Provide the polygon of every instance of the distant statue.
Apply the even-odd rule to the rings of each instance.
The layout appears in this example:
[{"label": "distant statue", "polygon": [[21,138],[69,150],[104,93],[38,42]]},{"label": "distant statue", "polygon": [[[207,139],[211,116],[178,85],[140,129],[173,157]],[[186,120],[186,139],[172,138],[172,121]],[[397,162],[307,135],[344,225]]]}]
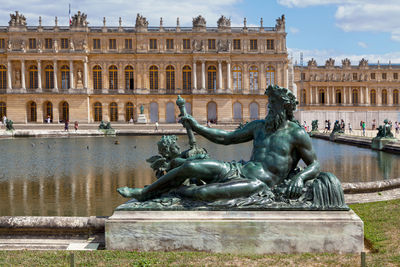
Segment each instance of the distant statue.
[{"label": "distant statue", "polygon": [[55,38],[54,43],[54,51],[57,53],[59,50],[58,42]]},{"label": "distant statue", "polygon": [[9,131],[15,130],[13,126],[13,121],[8,119],[6,119],[6,130]]},{"label": "distant statue", "polygon": [[339,120],[336,120],[334,124],[334,127],[332,131],[331,135],[333,134],[340,133],[340,134],[344,133],[344,129],[343,128],[340,124]]},{"label": "distant statue", "polygon": [[229,29],[231,26],[231,19],[226,18],[225,16],[221,15],[222,16],[218,19],[217,24],[219,29]]},{"label": "distant statue", "polygon": [[312,123],[312,131],[318,131],[318,120],[313,120]]},{"label": "distant statue", "polygon": [[8,51],[12,51],[12,41],[10,40],[8,40],[8,44],[7,49]]},{"label": "distant statue", "polygon": [[140,105],[140,114],[144,114],[144,106],[142,105]]},{"label": "distant statue", "polygon": [[87,53],[89,51],[88,46],[86,39],[84,39],[83,42],[82,46],[85,53],[86,52]]},{"label": "distant statue", "polygon": [[26,26],[27,25],[25,16],[21,14],[17,11],[16,10],[15,14],[10,14],[10,17],[9,26],[14,27],[22,26]]},{"label": "distant statue", "polygon": [[143,16],[138,13],[136,19],[135,27],[138,28],[147,28],[149,23],[148,22],[146,18],[146,17]]},{"label": "distant statue", "polygon": [[76,50],[75,49],[74,43],[72,39],[70,39],[69,46],[70,50],[72,51]]},{"label": "distant statue", "polygon": [[23,39],[21,42],[21,51],[25,53],[26,51],[25,41]]},{"label": "distant statue", "polygon": [[82,83],[82,70],[80,69],[78,69],[77,76],[77,81],[78,83]]},{"label": "distant statue", "polygon": [[[188,209],[199,207],[220,207],[231,209],[237,208],[254,209],[272,208],[321,209],[348,210],[340,182],[332,173],[320,172],[320,167],[309,136],[294,117],[294,113],[297,103],[295,95],[288,89],[276,85],[267,87],[265,94],[269,97],[269,111],[265,119],[252,121],[241,128],[230,132],[214,128],[209,128],[199,123],[191,116],[181,110],[180,122],[184,125],[188,132],[193,131],[215,143],[226,145],[242,143],[253,141],[252,152],[249,161],[227,162],[208,158],[184,160],[161,176],[153,183],[143,188],[130,188],[126,187],[118,188],[118,192],[124,197],[136,199],[122,205],[126,211],[129,207],[133,210],[147,208],[164,209],[173,208]],[[191,148],[196,146],[195,140],[188,138]],[[301,169],[296,165],[302,160],[305,164],[305,168]],[[177,104],[181,109],[183,101],[178,98]]]},{"label": "distant statue", "polygon": [[204,28],[206,27],[206,22],[205,18],[200,15],[192,19],[192,24],[193,28],[199,27]]},{"label": "distant statue", "polygon": [[87,15],[85,13],[81,13],[79,10],[76,14],[72,17],[70,27],[86,27],[88,23],[87,20]]},{"label": "distant statue", "polygon": [[111,123],[109,122],[105,123],[104,121],[101,121],[99,127],[100,130],[109,130],[114,129],[111,127]]},{"label": "distant statue", "polygon": [[384,120],[384,124],[383,126],[381,125],[377,128],[378,132],[376,136],[376,138],[394,138],[394,136],[391,131],[392,126],[389,124],[388,119],[386,119]]}]

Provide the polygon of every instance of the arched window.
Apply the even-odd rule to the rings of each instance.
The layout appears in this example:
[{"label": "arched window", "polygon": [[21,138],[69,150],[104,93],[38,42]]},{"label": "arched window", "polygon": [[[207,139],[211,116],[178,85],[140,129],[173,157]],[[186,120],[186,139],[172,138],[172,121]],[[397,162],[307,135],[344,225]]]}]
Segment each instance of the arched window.
[{"label": "arched window", "polygon": [[6,89],[7,87],[7,70],[5,66],[4,65],[0,65],[0,89]]},{"label": "arched window", "polygon": [[359,103],[358,96],[358,91],[357,89],[353,89],[352,94],[352,102],[355,106],[356,105]]},{"label": "arched window", "polygon": [[93,69],[93,88],[96,89],[102,89],[102,70],[100,66],[96,65]]},{"label": "arched window", "polygon": [[174,103],[170,102],[169,101],[166,105],[166,122],[169,123],[173,123],[177,122],[175,120],[175,107]]},{"label": "arched window", "polygon": [[62,102],[61,109],[61,120],[65,122],[65,121],[69,121],[69,105],[66,101]]},{"label": "arched window", "polygon": [[192,87],[192,71],[190,66],[184,66],[183,69],[182,73],[183,81],[183,88],[184,92],[190,92]]},{"label": "arched window", "polygon": [[28,122],[36,122],[37,120],[37,106],[35,102],[31,102],[30,101],[29,106]]},{"label": "arched window", "polygon": [[399,92],[396,88],[394,91],[393,89],[393,105],[398,105],[399,103]]},{"label": "arched window", "polygon": [[255,66],[251,66],[249,70],[250,72],[250,91],[254,91],[253,92],[258,90],[258,68]]},{"label": "arched window", "polygon": [[274,85],[275,83],[275,68],[271,66],[268,66],[266,69],[266,83],[267,87],[270,85]]},{"label": "arched window", "polygon": [[126,111],[125,113],[126,117],[126,121],[131,121],[129,120],[134,118],[134,107],[133,103],[129,102],[127,103],[126,104]]},{"label": "arched window", "polygon": [[387,97],[387,91],[388,90],[384,89],[382,91],[382,105],[387,105],[388,102]]},{"label": "arched window", "polygon": [[336,89],[336,103],[338,104],[342,104],[342,92],[339,88],[337,91]]},{"label": "arched window", "polygon": [[48,64],[45,68],[45,87],[46,89],[50,89],[54,88],[54,70],[53,66],[49,65]]},{"label": "arched window", "polygon": [[212,101],[207,104],[207,120],[212,122],[215,123],[217,122],[217,106],[215,102]]},{"label": "arched window", "polygon": [[376,105],[376,93],[375,89],[372,89],[370,92],[370,104],[372,105]]},{"label": "arched window", "polygon": [[35,66],[30,66],[29,71],[29,88],[32,89],[37,89],[38,87],[38,68]]},{"label": "arched window", "polygon": [[102,121],[102,104],[98,102],[97,101],[94,105],[94,121],[97,122]]},{"label": "arched window", "polygon": [[156,66],[151,66],[149,70],[150,74],[149,76],[150,78],[150,91],[158,91],[158,67]]},{"label": "arched window", "polygon": [[250,120],[255,120],[259,119],[259,107],[258,103],[254,102],[253,101],[250,105]]},{"label": "arched window", "polygon": [[7,116],[7,114],[6,103],[4,102],[0,102],[0,118],[4,118],[2,117]]},{"label": "arched window", "polygon": [[113,102],[110,105],[110,121],[114,122],[117,121],[118,121],[118,107],[117,103]]},{"label": "arched window", "polygon": [[134,88],[134,70],[132,66],[128,66],[126,67],[125,68],[125,85],[126,89],[130,89],[133,90]]},{"label": "arched window", "polygon": [[240,67],[238,66],[234,66],[233,69],[233,86],[234,92],[240,92],[242,88],[242,71]]},{"label": "arched window", "polygon": [[54,121],[53,120],[53,104],[49,101],[45,103],[45,108],[44,106],[45,110],[44,118],[45,122],[48,118],[50,118],[50,122]]},{"label": "arched window", "polygon": [[233,105],[233,117],[234,121],[238,122],[242,122],[243,118],[242,105],[240,102],[235,102]]},{"label": "arched window", "polygon": [[113,65],[109,67],[109,89],[113,90],[118,89],[118,71],[117,67]]},{"label": "arched window", "polygon": [[306,103],[306,91],[307,90],[303,89],[301,91],[300,97],[300,101],[301,105],[305,105]]},{"label": "arched window", "polygon": [[208,91],[210,92],[214,92],[216,89],[216,67],[214,66],[209,66],[208,69]]},{"label": "arched window", "polygon": [[61,80],[62,84],[61,85],[62,89],[67,89],[71,88],[70,83],[70,70],[68,66],[67,65],[63,65],[61,68]]},{"label": "arched window", "polygon": [[150,105],[150,121],[154,123],[159,121],[159,117],[158,104],[155,102],[151,102]]},{"label": "arched window", "polygon": [[324,89],[320,89],[319,92],[319,103],[321,104],[325,104],[325,91]]},{"label": "arched window", "polygon": [[175,89],[175,70],[173,66],[169,65],[166,69],[166,89],[167,93],[173,93]]}]

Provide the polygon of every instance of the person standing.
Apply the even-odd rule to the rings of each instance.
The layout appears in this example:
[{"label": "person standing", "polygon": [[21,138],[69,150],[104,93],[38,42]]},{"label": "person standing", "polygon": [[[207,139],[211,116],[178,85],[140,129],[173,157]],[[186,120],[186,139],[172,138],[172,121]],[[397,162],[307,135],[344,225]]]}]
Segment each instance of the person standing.
[{"label": "person standing", "polygon": [[362,122],[362,126],[363,136],[365,136],[366,126],[366,124],[363,120]]},{"label": "person standing", "polygon": [[155,131],[158,131],[158,127],[159,127],[158,121],[156,121],[155,124]]},{"label": "person standing", "polygon": [[396,120],[395,125],[395,133],[398,134],[399,132],[399,127],[400,127],[398,122]]},{"label": "person standing", "polygon": [[4,115],[2,119],[3,124],[6,125],[7,119],[8,118]]},{"label": "person standing", "polygon": [[64,130],[67,131],[69,131],[69,120],[65,120]]},{"label": "person standing", "polygon": [[330,120],[328,120],[328,132],[330,132],[331,124]]},{"label": "person standing", "polygon": [[79,121],[75,121],[74,124],[75,133],[78,129],[78,125],[79,127],[78,122]]},{"label": "person standing", "polygon": [[352,128],[351,123],[348,123],[349,132],[351,135],[352,131]]}]

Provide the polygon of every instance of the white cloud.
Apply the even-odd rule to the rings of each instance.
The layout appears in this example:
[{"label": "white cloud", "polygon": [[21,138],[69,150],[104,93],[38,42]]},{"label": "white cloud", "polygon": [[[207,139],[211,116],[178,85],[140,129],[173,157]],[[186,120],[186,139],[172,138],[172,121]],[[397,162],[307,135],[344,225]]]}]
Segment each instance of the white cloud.
[{"label": "white cloud", "polygon": [[300,30],[297,28],[293,27],[289,27],[289,32],[293,34],[295,34],[299,33]]},{"label": "white cloud", "polygon": [[335,13],[336,23],[338,27],[347,32],[363,31],[368,32],[387,32],[391,34],[392,40],[400,42],[400,21],[398,17],[400,13],[400,0],[394,0],[345,0],[277,0],[279,4],[289,7],[298,7],[302,8],[312,6],[333,4],[338,7]]},{"label": "white cloud", "polygon": [[347,54],[339,53],[332,49],[328,50],[317,50],[319,49],[311,50],[303,50],[295,48],[288,48],[289,55],[293,56],[293,63],[298,62],[296,63],[300,64],[300,53],[303,52],[303,65],[306,66],[308,61],[312,58],[316,60],[318,65],[325,65],[325,61],[329,58],[335,59],[335,65],[341,65],[341,60],[345,58],[349,58],[352,65],[358,65],[359,61],[364,57],[370,63],[377,63],[378,61],[382,64],[388,64],[390,60],[391,64],[400,64],[400,52],[392,52],[381,54],[361,54],[357,55],[353,54]]},{"label": "white cloud", "polygon": [[71,3],[71,12],[73,16],[79,10],[87,14],[89,22],[91,26],[103,26],[103,17],[106,17],[107,25],[114,26],[118,26],[118,20],[121,16],[123,26],[134,26],[137,12],[141,14],[148,19],[150,26],[159,26],[160,17],[163,17],[164,26],[175,26],[177,17],[180,17],[180,26],[191,26],[192,18],[201,14],[206,20],[208,26],[216,26],[218,18],[223,14],[227,17],[232,17],[232,23],[240,24],[243,20],[243,16],[239,14],[234,5],[242,0],[205,0],[201,1],[191,0],[182,1],[176,0],[153,0],[139,1],[109,0],[96,1],[91,0],[49,1],[27,0],[21,0],[17,1],[4,1],[0,8],[0,25],[8,25],[9,18],[9,14],[17,10],[24,14],[27,19],[27,24],[33,26],[38,25],[38,17],[42,16],[42,25],[54,25],[54,17],[58,16],[59,25],[68,25],[68,4]]},{"label": "white cloud", "polygon": [[367,48],[367,44],[363,42],[360,41],[356,44],[359,44],[357,45],[363,48]]}]

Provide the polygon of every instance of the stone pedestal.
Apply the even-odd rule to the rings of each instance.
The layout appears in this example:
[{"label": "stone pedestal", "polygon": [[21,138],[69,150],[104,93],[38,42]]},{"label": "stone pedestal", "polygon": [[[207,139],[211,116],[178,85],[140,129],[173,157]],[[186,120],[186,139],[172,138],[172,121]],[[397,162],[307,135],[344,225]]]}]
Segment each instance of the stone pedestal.
[{"label": "stone pedestal", "polygon": [[383,150],[383,148],[389,143],[397,141],[395,140],[397,139],[387,138],[373,138],[371,144],[371,148],[375,150]]},{"label": "stone pedestal", "polygon": [[147,120],[145,114],[139,114],[137,121],[137,123],[141,123],[143,124],[147,123]]},{"label": "stone pedestal", "polygon": [[276,253],[304,253],[308,252],[317,253],[327,252],[332,253],[360,253],[364,249],[363,223],[357,215],[351,211],[115,211],[113,215],[106,220],[105,230],[106,248],[112,250],[163,251],[203,251],[221,253],[246,253],[253,254]]}]

